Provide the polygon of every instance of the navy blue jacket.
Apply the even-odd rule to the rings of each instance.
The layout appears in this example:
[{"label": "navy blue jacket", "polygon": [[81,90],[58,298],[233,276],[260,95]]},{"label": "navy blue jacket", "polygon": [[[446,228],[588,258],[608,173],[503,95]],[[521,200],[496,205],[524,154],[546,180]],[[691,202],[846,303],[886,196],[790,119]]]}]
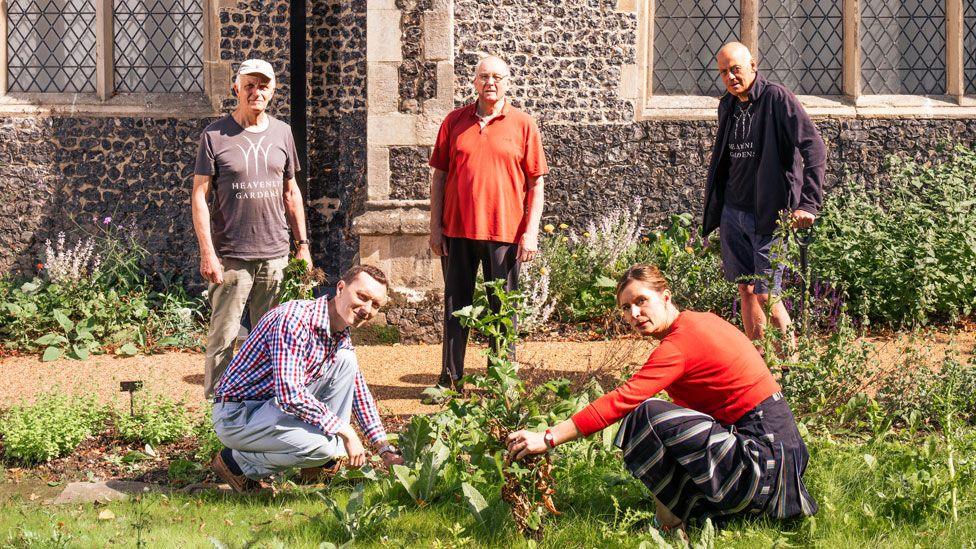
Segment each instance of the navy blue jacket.
[{"label": "navy blue jacket", "polygon": [[[784,86],[768,81],[758,72],[749,92],[750,98],[754,103],[754,116],[759,116],[760,146],[758,153],[758,171],[756,181],[755,211],[758,234],[771,234],[775,231],[780,211],[801,209],[817,215],[822,204],[826,157],[826,147],[817,129],[796,97]],[[727,92],[721,99],[718,109],[718,130],[708,171],[705,195],[702,234],[706,236],[719,227],[729,169],[727,139],[732,111],[739,99]]]}]

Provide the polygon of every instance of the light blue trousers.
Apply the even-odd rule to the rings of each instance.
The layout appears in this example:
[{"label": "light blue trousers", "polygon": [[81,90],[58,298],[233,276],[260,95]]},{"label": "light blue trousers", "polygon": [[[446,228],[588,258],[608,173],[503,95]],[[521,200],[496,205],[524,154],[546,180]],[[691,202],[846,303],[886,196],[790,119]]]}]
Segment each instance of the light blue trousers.
[{"label": "light blue trousers", "polygon": [[[276,398],[264,401],[256,400],[216,403],[213,410],[214,429],[220,441],[233,451],[233,457],[247,477],[258,480],[278,471],[294,467],[313,467],[322,465],[332,458],[345,455],[345,448],[341,438],[336,435],[330,435],[282,410]],[[330,410],[338,416],[345,426],[350,421],[354,392],[354,381],[359,367],[354,351],[343,349],[337,352],[334,363],[322,376],[308,387],[309,391]]]}]

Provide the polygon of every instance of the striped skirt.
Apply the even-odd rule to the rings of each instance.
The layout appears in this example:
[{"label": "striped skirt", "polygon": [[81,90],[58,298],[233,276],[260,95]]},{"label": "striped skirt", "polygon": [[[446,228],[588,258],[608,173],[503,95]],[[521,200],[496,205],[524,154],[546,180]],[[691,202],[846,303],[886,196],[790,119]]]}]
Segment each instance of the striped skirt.
[{"label": "striped skirt", "polygon": [[710,416],[654,397],[646,401],[623,420],[615,442],[622,450],[626,468],[649,489],[662,504],[683,520],[725,517],[740,513],[765,513],[778,519],[816,514],[817,506],[801,480],[809,459],[809,453],[799,434],[792,412],[779,392],[762,402],[731,426],[723,425]]}]

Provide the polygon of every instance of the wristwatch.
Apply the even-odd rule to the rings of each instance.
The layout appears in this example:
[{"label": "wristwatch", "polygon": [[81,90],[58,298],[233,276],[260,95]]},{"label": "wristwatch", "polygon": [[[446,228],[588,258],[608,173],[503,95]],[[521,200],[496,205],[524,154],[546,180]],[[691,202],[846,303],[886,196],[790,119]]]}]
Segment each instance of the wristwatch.
[{"label": "wristwatch", "polygon": [[377,454],[382,457],[386,452],[391,452],[395,454],[399,454],[398,450],[391,444],[386,444],[378,450]]},{"label": "wristwatch", "polygon": [[550,429],[547,428],[544,435],[544,440],[547,447],[547,451],[550,451],[555,448],[556,445],[553,434],[552,434]]},{"label": "wristwatch", "polygon": [[295,242],[298,247],[302,246],[303,244],[308,246],[311,242],[307,239],[302,239],[300,240],[296,240]]}]

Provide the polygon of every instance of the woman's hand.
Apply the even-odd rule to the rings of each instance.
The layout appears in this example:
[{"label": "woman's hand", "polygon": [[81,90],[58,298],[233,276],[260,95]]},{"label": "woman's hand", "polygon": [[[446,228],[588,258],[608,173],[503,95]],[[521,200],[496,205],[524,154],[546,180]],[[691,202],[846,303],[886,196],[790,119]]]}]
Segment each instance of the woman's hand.
[{"label": "woman's hand", "polygon": [[514,455],[514,460],[519,460],[529,455],[544,453],[548,450],[544,437],[544,433],[537,433],[525,430],[521,430],[511,433],[507,438],[507,442],[508,452]]}]

